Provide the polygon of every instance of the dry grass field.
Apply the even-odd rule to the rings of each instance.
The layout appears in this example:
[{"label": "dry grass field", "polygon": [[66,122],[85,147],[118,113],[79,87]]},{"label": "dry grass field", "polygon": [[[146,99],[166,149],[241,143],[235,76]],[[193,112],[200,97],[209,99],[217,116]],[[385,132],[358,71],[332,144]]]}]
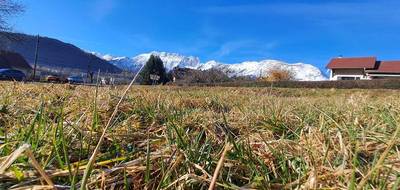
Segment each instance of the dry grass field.
[{"label": "dry grass field", "polygon": [[161,86],[153,87],[133,86],[120,106],[105,135],[87,180],[82,180],[88,162],[118,102],[125,87],[94,87],[46,84],[29,84],[0,82],[0,189],[21,189],[25,188],[50,189],[54,187],[61,189],[207,189],[216,177],[215,189],[400,189],[400,146],[399,142],[400,124],[400,91],[390,90],[284,89],[259,88],[185,87]]}]

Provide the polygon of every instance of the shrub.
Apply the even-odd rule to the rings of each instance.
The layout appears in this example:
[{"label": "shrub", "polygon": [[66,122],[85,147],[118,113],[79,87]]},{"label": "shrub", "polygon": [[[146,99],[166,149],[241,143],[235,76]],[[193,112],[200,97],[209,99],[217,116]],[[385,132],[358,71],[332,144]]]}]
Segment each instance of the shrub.
[{"label": "shrub", "polygon": [[275,68],[270,70],[268,76],[262,78],[263,81],[289,81],[294,80],[294,75],[291,71],[280,68]]},{"label": "shrub", "polygon": [[185,68],[174,68],[171,72],[171,77],[175,79],[174,83],[189,84],[195,84],[199,83],[210,84],[233,81],[222,71],[216,69],[212,69],[203,71]]}]

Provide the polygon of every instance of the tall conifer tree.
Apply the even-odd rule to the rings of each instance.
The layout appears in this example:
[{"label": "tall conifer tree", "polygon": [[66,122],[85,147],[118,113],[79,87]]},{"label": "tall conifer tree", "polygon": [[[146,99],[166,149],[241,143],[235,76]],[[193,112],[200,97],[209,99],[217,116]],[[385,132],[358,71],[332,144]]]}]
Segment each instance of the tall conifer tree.
[{"label": "tall conifer tree", "polygon": [[[161,58],[155,55],[151,55],[149,59],[146,64],[142,70],[139,74],[139,80],[140,84],[145,85],[150,85],[155,83],[158,84],[164,84],[168,81],[165,68],[164,67],[163,60],[162,62]],[[159,78],[158,80],[153,80],[151,79],[151,75],[155,75],[160,77]]]}]

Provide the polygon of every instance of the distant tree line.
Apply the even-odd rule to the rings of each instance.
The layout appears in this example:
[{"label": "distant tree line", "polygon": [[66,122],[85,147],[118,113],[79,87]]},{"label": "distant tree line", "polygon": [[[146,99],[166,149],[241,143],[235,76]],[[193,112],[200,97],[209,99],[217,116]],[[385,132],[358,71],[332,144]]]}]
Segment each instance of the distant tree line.
[{"label": "distant tree line", "polygon": [[174,68],[170,73],[170,75],[174,82],[179,84],[192,83],[212,83],[229,82],[234,80],[235,79],[229,77],[222,71],[215,69],[203,70],[198,70],[186,68]]}]

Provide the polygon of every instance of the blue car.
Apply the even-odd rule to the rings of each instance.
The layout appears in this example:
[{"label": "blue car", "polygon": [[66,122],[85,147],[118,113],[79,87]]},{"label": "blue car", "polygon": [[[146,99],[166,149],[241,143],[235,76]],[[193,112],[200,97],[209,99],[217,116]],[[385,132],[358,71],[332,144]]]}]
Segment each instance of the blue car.
[{"label": "blue car", "polygon": [[75,84],[80,84],[84,83],[84,81],[82,77],[78,76],[71,76],[67,78],[68,83]]},{"label": "blue car", "polygon": [[24,81],[26,79],[26,75],[21,71],[13,69],[0,69],[0,80],[7,80]]}]

